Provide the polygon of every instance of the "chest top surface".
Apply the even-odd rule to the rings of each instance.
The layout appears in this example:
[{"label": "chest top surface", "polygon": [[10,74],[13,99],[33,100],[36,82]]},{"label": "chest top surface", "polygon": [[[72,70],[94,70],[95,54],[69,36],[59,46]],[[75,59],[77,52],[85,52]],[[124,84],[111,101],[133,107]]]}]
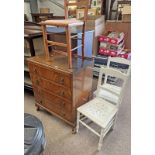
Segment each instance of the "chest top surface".
[{"label": "chest top surface", "polygon": [[47,60],[45,56],[37,56],[29,58],[28,57],[28,62],[30,62],[46,67],[53,69],[59,70],[64,72],[71,73],[69,74],[75,73],[81,70],[82,69],[86,68],[88,66],[92,67],[93,65],[93,61],[91,60],[82,60],[82,59],[77,57],[73,57],[73,62],[72,60],[73,66],[73,68],[71,69],[68,68],[67,60],[68,58],[66,56],[62,55],[56,55],[54,56],[53,56],[48,59]]}]

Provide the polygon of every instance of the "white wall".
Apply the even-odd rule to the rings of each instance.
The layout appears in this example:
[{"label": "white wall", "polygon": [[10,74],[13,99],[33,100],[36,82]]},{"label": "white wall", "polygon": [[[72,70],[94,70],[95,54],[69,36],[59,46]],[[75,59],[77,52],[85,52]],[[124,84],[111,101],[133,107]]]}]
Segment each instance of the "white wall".
[{"label": "white wall", "polygon": [[[41,10],[39,8],[45,8],[43,7],[50,8],[50,12],[53,13],[54,13],[55,16],[64,16],[64,10],[61,8],[57,6],[48,0],[38,0],[38,6],[38,10]],[[57,2],[58,2],[63,5],[64,5],[64,0],[57,0]]]},{"label": "white wall", "polygon": [[30,3],[28,2],[24,2],[24,14],[26,14],[28,18],[29,21],[32,21],[32,19],[30,7]]}]

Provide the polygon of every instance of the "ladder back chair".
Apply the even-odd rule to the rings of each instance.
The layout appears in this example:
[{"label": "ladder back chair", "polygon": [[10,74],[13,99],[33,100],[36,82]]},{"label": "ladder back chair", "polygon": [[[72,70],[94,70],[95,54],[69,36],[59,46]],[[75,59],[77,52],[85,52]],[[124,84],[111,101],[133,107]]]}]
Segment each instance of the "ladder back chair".
[{"label": "ladder back chair", "polygon": [[[108,90],[112,91],[118,94],[122,94],[120,93],[122,92],[124,88],[118,86],[119,82],[117,78],[115,76],[112,80],[114,81],[115,78],[115,82],[108,82],[108,79],[111,79],[111,77],[107,77],[107,75],[105,75],[105,82],[101,87],[101,82],[103,77],[99,76],[98,85],[98,87],[100,87],[98,90],[98,94],[99,96],[104,98],[105,99],[106,99],[114,104],[117,104],[118,98],[118,97],[114,95],[115,94],[109,92]],[[131,63],[130,61],[123,58],[115,57],[109,57],[108,59],[107,66],[105,67],[109,68],[112,68],[116,70],[118,70],[127,75],[127,79],[125,80],[124,85],[125,85],[130,74],[131,68]],[[97,92],[96,90],[93,94],[94,94],[94,98],[96,96]],[[102,66],[104,67],[106,66]]]},{"label": "ladder back chair", "polygon": [[[81,47],[82,47],[82,59],[84,59],[84,48],[85,33],[85,29],[86,25],[85,25],[87,18],[88,13],[88,9],[90,5],[91,0],[76,0],[76,2],[74,2],[70,0],[64,0],[65,15],[65,19],[63,20],[48,20],[41,22],[43,32],[44,48],[46,57],[49,58],[49,51],[48,47],[51,46],[59,46],[67,48],[68,62],[68,67],[71,68],[72,68],[72,52]],[[53,26],[60,27],[64,27],[66,32],[66,45],[65,43],[61,43],[48,40],[48,39],[47,35],[49,34],[46,30],[47,26]],[[68,8],[71,6],[76,6],[82,8],[84,8],[84,16],[83,20],[78,20],[75,18],[73,18],[69,19],[68,10]],[[77,37],[79,36],[77,35],[75,35],[71,36],[71,28],[77,26],[82,26],[82,39]],[[72,49],[71,40],[72,38],[82,40],[82,44]]]},{"label": "ladder back chair", "polygon": [[[112,129],[114,128],[116,117],[119,107],[120,102],[122,97],[122,94],[118,94],[108,89],[108,91],[109,91],[114,94],[118,97],[119,102],[115,105],[103,98],[100,98],[100,95],[98,94],[100,87],[102,87],[102,85],[100,86],[99,84],[96,97],[91,100],[85,104],[77,108],[77,121],[76,132],[78,132],[79,128],[79,123],[80,123],[86,127],[91,131],[98,136],[99,136],[98,150],[100,150],[102,145],[103,139],[108,132]],[[127,78],[127,75],[117,70],[110,68],[106,68],[102,67],[101,66],[99,82],[101,79],[103,74],[113,76],[122,79],[124,82]],[[88,125],[87,120],[90,120],[96,124],[101,128],[100,132],[98,132],[94,129]],[[106,82],[105,80],[104,84]]]}]

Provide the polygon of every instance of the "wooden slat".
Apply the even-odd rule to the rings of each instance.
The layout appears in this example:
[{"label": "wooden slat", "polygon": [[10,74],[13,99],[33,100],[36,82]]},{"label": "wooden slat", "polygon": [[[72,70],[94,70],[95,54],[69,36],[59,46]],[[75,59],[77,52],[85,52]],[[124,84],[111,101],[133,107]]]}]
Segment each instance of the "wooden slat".
[{"label": "wooden slat", "polygon": [[83,6],[87,7],[88,5],[88,1],[83,1],[79,2],[73,2],[67,3],[67,6],[78,6],[83,7]]},{"label": "wooden slat", "polygon": [[85,123],[83,121],[79,120],[80,123],[86,127],[95,134],[100,137],[100,134],[90,127]]},{"label": "wooden slat", "polygon": [[57,42],[49,41],[50,40],[46,41],[49,42],[47,43],[54,46],[58,46],[67,47],[67,44]]},{"label": "wooden slat", "polygon": [[71,38],[73,38],[78,37],[78,33],[77,35],[72,35]]},{"label": "wooden slat", "polygon": [[65,52],[63,52],[59,50],[52,49],[52,51],[56,54],[65,55],[63,56],[67,56],[69,55]]},{"label": "wooden slat", "polygon": [[76,47],[72,49],[70,50],[73,51],[83,46],[84,45],[80,45]]},{"label": "wooden slat", "polygon": [[82,40],[82,38],[71,38],[74,40]]},{"label": "wooden slat", "polygon": [[[82,40],[82,38],[78,38],[79,34],[75,35],[72,35],[71,38],[73,39]],[[80,35],[82,34],[84,33],[80,33]]]}]

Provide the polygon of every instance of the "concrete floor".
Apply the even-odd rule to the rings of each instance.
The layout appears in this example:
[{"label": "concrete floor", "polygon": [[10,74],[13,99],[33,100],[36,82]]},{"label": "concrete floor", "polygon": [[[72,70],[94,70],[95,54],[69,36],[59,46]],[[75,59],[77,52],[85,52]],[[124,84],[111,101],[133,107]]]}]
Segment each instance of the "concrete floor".
[{"label": "concrete floor", "polygon": [[[128,80],[126,88],[122,104],[121,104],[120,108],[116,122],[115,129],[106,136],[103,142],[103,144],[102,148],[100,152],[97,151],[97,146],[99,138],[91,132],[86,128],[82,126],[80,126],[79,133],[77,134],[72,134],[71,127],[61,120],[43,110],[37,112],[34,104],[35,103],[34,96],[31,94],[25,91],[25,98],[24,96],[25,104],[25,112],[28,113],[32,114],[38,117],[42,122],[45,130],[46,142],[47,142],[46,147],[43,153],[45,155],[130,155],[131,153],[131,91],[131,81],[130,79]],[[96,80],[94,80],[94,87],[96,87]]]}]

